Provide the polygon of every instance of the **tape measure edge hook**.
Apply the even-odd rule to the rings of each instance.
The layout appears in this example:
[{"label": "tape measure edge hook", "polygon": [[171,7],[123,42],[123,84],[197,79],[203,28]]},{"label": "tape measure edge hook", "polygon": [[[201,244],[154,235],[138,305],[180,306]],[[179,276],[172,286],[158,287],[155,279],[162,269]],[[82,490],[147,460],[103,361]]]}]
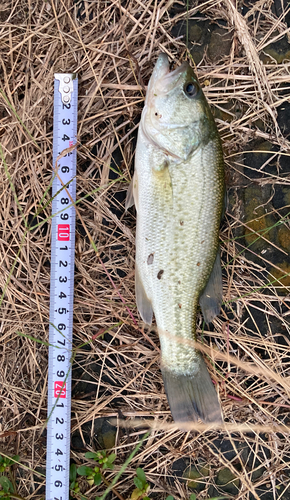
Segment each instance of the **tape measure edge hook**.
[{"label": "tape measure edge hook", "polygon": [[75,73],[55,73],[54,76],[55,80],[59,80],[59,89],[58,89],[61,95],[61,100],[64,105],[68,105],[71,101],[71,97],[73,92],[73,80],[77,80],[77,74]]}]

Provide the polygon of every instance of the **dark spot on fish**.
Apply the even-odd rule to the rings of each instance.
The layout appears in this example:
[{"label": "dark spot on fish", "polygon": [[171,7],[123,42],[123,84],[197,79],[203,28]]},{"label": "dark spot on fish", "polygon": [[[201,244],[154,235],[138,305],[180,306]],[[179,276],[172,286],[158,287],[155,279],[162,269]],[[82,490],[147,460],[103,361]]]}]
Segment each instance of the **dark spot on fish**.
[{"label": "dark spot on fish", "polygon": [[181,310],[182,305],[179,303],[178,305]]},{"label": "dark spot on fish", "polygon": [[198,261],[197,266],[200,266],[200,262],[199,263]]},{"label": "dark spot on fish", "polygon": [[154,257],[154,253],[152,253],[148,256],[147,260],[147,264],[150,265],[153,263]]},{"label": "dark spot on fish", "polygon": [[181,220],[180,223],[181,227],[184,223],[184,221]]},{"label": "dark spot on fish", "polygon": [[164,270],[160,270],[157,275],[157,278],[160,280],[164,272]]}]

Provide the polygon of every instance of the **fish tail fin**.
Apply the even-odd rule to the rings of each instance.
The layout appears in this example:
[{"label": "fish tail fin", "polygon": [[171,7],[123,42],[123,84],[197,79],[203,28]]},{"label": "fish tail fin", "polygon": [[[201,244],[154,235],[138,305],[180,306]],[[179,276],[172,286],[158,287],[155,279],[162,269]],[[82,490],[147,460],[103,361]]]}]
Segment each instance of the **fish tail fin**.
[{"label": "fish tail fin", "polygon": [[195,421],[199,418],[206,423],[216,422],[221,424],[223,420],[220,404],[214,387],[205,363],[201,355],[199,355],[199,363],[198,370],[192,374],[188,374],[177,373],[167,368],[162,367],[162,373],[164,382],[165,390],[173,418],[176,423],[180,423],[180,429],[182,430],[182,423],[189,423]]}]

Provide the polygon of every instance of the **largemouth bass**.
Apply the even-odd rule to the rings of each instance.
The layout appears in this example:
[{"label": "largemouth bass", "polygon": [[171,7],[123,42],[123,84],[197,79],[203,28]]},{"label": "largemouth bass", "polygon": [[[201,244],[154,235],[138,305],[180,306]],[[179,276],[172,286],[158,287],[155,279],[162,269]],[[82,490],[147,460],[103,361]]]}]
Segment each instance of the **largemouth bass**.
[{"label": "largemouth bass", "polygon": [[144,323],[151,324],[154,311],[161,345],[161,368],[166,392],[172,415],[176,422],[192,422],[200,418],[206,422],[221,422],[222,416],[219,401],[202,356],[189,341],[195,339],[197,310],[199,303],[206,323],[210,323],[219,312],[222,301],[222,280],[219,243],[219,229],[224,203],[224,169],[221,143],[214,119],[192,68],[186,62],[170,73],[168,57],[164,54],[160,54],[150,80],[139,127],[135,161],[135,172],[127,195],[126,208],[135,203],[137,212],[135,285],[137,306]]}]

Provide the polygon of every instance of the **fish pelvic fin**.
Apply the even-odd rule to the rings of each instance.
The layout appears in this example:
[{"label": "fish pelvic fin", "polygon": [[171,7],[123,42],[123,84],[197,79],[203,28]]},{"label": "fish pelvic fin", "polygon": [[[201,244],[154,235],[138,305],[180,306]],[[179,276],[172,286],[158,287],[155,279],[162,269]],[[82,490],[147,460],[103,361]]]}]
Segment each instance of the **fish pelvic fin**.
[{"label": "fish pelvic fin", "polygon": [[137,266],[136,264],[135,273],[135,287],[136,299],[137,307],[142,319],[146,324],[151,325],[152,322],[153,312],[152,304],[147,295]]},{"label": "fish pelvic fin", "polygon": [[198,370],[192,374],[187,374],[177,373],[167,368],[162,367],[162,372],[165,390],[173,418],[176,424],[179,425],[180,430],[188,430],[181,424],[195,422],[200,418],[204,423],[223,423],[222,413],[217,394],[212,382],[204,360],[199,353],[199,363]]}]

